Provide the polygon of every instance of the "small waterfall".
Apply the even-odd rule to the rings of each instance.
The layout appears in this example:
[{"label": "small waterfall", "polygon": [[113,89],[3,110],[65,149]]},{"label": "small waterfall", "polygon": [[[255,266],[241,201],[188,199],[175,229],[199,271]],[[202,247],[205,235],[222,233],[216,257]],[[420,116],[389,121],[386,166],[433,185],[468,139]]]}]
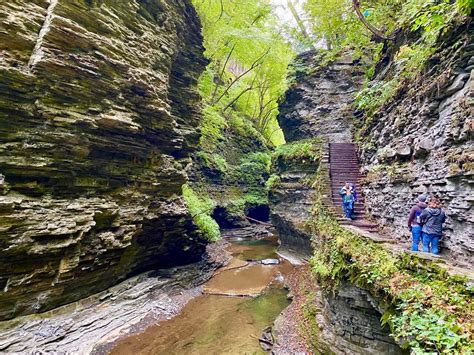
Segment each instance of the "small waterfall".
[{"label": "small waterfall", "polygon": [[44,38],[50,29],[54,13],[55,8],[58,4],[58,0],[49,0],[49,6],[47,10],[47,14],[41,30],[40,30],[36,44],[33,50],[26,70],[30,73],[34,68],[38,62],[42,59],[44,53],[42,49],[43,42]]}]

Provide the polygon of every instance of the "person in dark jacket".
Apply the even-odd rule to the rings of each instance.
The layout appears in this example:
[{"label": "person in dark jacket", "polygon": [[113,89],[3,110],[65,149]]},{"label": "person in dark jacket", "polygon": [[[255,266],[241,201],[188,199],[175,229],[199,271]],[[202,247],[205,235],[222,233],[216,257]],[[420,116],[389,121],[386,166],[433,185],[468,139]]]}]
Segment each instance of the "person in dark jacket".
[{"label": "person in dark jacket", "polygon": [[442,235],[443,225],[446,219],[445,212],[441,208],[441,202],[438,198],[434,197],[429,200],[427,208],[422,211],[420,218],[422,227],[423,239],[423,252],[430,252],[430,248],[432,254],[438,255],[439,251],[439,241]]},{"label": "person in dark jacket", "polygon": [[422,238],[422,227],[420,223],[421,221],[421,215],[423,210],[427,207],[426,200],[427,199],[425,195],[420,195],[416,204],[411,208],[410,213],[408,219],[408,227],[412,234],[412,251],[418,251],[418,247],[420,242]]}]

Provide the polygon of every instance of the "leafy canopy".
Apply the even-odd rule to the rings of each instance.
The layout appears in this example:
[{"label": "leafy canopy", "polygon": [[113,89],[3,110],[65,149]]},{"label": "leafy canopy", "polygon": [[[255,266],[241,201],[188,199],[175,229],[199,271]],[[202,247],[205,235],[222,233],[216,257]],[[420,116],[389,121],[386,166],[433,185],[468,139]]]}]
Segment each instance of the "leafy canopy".
[{"label": "leafy canopy", "polygon": [[[283,143],[283,135],[276,120],[278,109],[277,101],[287,89],[286,77],[288,65],[294,55],[289,45],[280,33],[269,2],[264,0],[193,0],[202,22],[206,55],[211,61],[200,81],[200,89],[206,105],[212,109],[205,109],[205,115],[212,113],[214,121],[213,128],[225,128],[222,122],[230,122],[230,117],[239,116],[247,120],[269,144],[276,145]],[[223,119],[218,119],[215,115],[220,115]],[[205,124],[209,124],[211,120],[207,119]]]}]

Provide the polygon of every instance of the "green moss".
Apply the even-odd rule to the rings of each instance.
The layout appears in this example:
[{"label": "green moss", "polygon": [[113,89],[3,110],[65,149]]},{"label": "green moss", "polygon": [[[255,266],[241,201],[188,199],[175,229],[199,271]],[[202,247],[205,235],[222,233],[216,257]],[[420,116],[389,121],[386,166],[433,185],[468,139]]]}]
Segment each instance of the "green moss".
[{"label": "green moss", "polygon": [[210,241],[217,241],[220,237],[220,232],[218,224],[211,216],[212,213],[215,207],[215,202],[207,196],[203,194],[200,195],[193,190],[188,184],[182,186],[183,196],[186,202],[188,208],[193,218],[194,223],[196,224],[201,234]]},{"label": "green moss", "polygon": [[208,169],[224,177],[228,170],[228,166],[227,162],[224,157],[219,154],[215,153],[208,153],[204,151],[199,151],[196,156],[203,167]]},{"label": "green moss", "polygon": [[272,174],[268,179],[266,183],[266,187],[268,191],[270,191],[276,188],[281,181],[281,180],[280,176],[276,174]]},{"label": "green moss", "polygon": [[249,154],[241,159],[240,163],[232,173],[232,181],[241,184],[245,184],[249,186],[249,188],[261,187],[263,188],[268,177],[270,172],[271,162],[271,154],[264,152],[258,152]]},{"label": "green moss", "polygon": [[273,154],[273,161],[279,163],[288,164],[296,161],[300,163],[304,163],[308,162],[312,163],[320,160],[322,153],[322,141],[318,138],[313,138],[289,143],[282,145],[276,148]]},{"label": "green moss", "polygon": [[265,140],[261,133],[256,130],[253,123],[249,120],[239,116],[235,112],[229,120],[229,125],[230,129],[234,132],[237,137],[241,137],[241,139],[249,139],[259,141],[260,145],[264,145]]},{"label": "green moss", "polygon": [[[384,321],[390,325],[394,337],[412,349],[416,353],[435,352],[440,353],[472,353],[474,341],[472,329],[474,316],[473,291],[466,287],[466,280],[458,277],[451,277],[437,264],[406,253],[399,255],[368,239],[353,233],[340,226],[333,216],[325,210],[320,200],[316,200],[313,218],[309,224],[320,242],[311,262],[313,272],[317,275],[320,282],[325,288],[335,289],[340,280],[347,278],[353,283],[368,290],[379,298],[384,298],[391,306],[391,312],[384,316]],[[324,181],[322,174],[327,174],[326,170],[320,169],[319,181]],[[325,187],[320,183],[320,196]]]},{"label": "green moss", "polygon": [[219,142],[224,139],[223,135],[223,131],[227,124],[224,117],[217,111],[217,109],[211,106],[207,106],[202,110],[203,118],[200,125],[201,134],[200,143],[200,147],[207,151],[211,151],[215,150]]}]

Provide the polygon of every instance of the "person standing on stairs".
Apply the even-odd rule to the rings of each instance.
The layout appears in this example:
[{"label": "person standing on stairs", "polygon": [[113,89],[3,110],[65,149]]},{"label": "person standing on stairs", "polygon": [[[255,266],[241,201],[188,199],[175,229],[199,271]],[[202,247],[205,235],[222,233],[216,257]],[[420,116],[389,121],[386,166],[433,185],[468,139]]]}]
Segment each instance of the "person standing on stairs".
[{"label": "person standing on stairs", "polygon": [[341,188],[339,193],[342,199],[342,203],[345,217],[348,219],[352,220],[354,217],[354,205],[355,199],[354,192],[355,192],[353,188],[349,182],[346,182],[344,186]]},{"label": "person standing on stairs", "polygon": [[423,244],[423,252],[430,252],[430,248],[433,255],[438,255],[439,251],[439,241],[442,236],[443,225],[446,219],[445,212],[441,208],[441,203],[440,199],[436,197],[432,197],[428,203],[428,207],[424,209],[420,217],[420,221],[422,226],[423,238],[422,242]]},{"label": "person standing on stairs", "polygon": [[421,213],[422,215],[423,210],[427,207],[426,200],[427,199],[425,195],[419,195],[417,203],[411,208],[410,213],[408,219],[408,227],[412,234],[412,251],[419,251],[418,248],[420,242],[422,238]]}]

